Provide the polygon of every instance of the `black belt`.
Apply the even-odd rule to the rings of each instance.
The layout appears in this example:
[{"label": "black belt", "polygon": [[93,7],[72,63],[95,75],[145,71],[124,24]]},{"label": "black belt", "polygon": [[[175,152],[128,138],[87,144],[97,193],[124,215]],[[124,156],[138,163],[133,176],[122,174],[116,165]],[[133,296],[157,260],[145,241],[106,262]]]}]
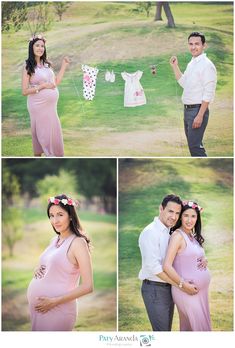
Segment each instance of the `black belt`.
[{"label": "black belt", "polygon": [[151,285],[162,286],[166,287],[171,286],[169,283],[165,283],[156,281],[153,281],[146,279],[142,281],[144,282],[143,283]]},{"label": "black belt", "polygon": [[194,104],[190,105],[184,105],[185,108],[188,109],[201,107],[201,104]]}]

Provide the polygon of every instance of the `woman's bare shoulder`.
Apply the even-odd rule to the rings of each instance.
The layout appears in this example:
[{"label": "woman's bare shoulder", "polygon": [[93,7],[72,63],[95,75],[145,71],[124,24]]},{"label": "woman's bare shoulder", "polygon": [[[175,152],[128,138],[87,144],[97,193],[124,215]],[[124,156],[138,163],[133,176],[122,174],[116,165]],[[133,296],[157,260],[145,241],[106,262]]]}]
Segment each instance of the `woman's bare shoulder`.
[{"label": "woman's bare shoulder", "polygon": [[180,230],[178,229],[174,231],[171,236],[171,240],[178,242],[176,241],[182,241],[183,239],[183,237]]},{"label": "woman's bare shoulder", "polygon": [[87,248],[87,244],[86,240],[82,237],[76,236],[73,240],[72,242],[72,246],[76,248]]}]

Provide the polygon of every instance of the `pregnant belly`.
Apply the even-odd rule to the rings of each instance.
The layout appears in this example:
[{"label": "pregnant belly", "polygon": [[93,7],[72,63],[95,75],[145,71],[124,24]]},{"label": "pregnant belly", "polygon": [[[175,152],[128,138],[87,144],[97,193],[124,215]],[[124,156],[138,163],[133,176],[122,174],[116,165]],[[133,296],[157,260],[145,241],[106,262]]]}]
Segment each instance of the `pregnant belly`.
[{"label": "pregnant belly", "polygon": [[187,281],[191,281],[200,289],[204,289],[202,288],[208,287],[211,279],[210,273],[208,269],[204,270],[196,270],[192,275],[184,277],[185,280]]},{"label": "pregnant belly", "polygon": [[42,107],[48,105],[52,105],[57,103],[59,97],[59,93],[57,88],[55,89],[44,89],[39,92],[39,93],[31,95],[28,96],[28,107],[29,111],[32,110],[37,109],[40,107]]},{"label": "pregnant belly", "polygon": [[[41,279],[37,279],[33,278],[30,283],[27,290],[27,297],[29,305],[32,310],[35,306],[37,302],[38,304],[38,297],[57,297],[63,295],[72,289],[66,289],[66,287],[61,284],[62,283],[58,284],[52,283],[45,279],[46,278]],[[60,305],[55,307],[57,311],[58,310],[64,313],[75,315],[76,315],[76,300],[75,300]]]},{"label": "pregnant belly", "polygon": [[58,290],[55,289],[59,287],[56,287],[54,283],[53,285],[43,279],[37,279],[33,278],[30,283],[28,287],[27,294],[27,296],[29,304],[33,304],[37,302],[37,297],[43,296],[48,297],[54,297],[61,295],[61,290],[59,295]]}]

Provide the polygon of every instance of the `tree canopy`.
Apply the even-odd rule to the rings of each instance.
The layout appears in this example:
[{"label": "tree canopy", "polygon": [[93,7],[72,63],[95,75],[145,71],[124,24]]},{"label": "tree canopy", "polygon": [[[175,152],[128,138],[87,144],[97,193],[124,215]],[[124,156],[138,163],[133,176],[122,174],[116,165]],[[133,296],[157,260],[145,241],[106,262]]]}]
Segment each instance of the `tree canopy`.
[{"label": "tree canopy", "polygon": [[4,159],[3,162],[8,167],[10,172],[16,176],[19,182],[21,189],[21,193],[28,193],[32,197],[38,197],[37,186],[37,182],[49,175],[58,175],[60,170],[62,169],[73,174],[75,178],[78,189],[85,197],[90,198],[97,196],[101,197],[108,196],[115,198],[116,196],[116,159],[56,159],[52,160],[38,159]]}]

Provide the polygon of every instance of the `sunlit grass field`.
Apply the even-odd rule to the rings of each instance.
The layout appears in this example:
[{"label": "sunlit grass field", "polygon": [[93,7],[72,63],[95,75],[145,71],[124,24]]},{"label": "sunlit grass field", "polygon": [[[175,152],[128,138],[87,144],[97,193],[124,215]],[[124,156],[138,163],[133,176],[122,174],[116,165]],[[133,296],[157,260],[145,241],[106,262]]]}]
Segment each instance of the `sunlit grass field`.
[{"label": "sunlit grass field", "polygon": [[[82,3],[74,2],[61,22],[55,21],[52,25],[51,30],[45,33],[47,40],[47,52],[57,72],[63,55],[67,54],[72,58],[72,62],[59,88],[60,92],[58,110],[63,130],[66,156],[189,156],[183,129],[183,121],[181,99],[182,90],[175,81],[169,62],[170,55],[177,54],[182,71],[191,58],[187,50],[187,35],[194,30],[199,30],[205,33],[208,43],[207,55],[216,65],[218,73],[218,83],[215,101],[211,106],[211,116],[205,136],[205,146],[210,157],[233,156],[233,8],[232,4],[184,3],[172,3],[171,6],[177,27],[173,29],[166,28],[165,17],[163,22],[153,22],[154,7],[148,19],[145,14],[134,11],[135,3],[102,3],[95,4],[87,2]],[[32,148],[29,117],[26,105],[26,98],[21,95],[21,74],[23,63],[27,55],[27,41],[29,34],[25,28],[16,33],[3,33],[2,38],[2,63],[3,67],[2,82],[2,133],[3,137],[2,152],[3,156],[33,156]],[[138,70],[144,71],[141,80],[147,99],[147,105],[135,108],[124,108],[124,82],[121,76],[122,71],[134,72]],[[81,67],[82,63],[98,67],[99,71],[94,101],[84,101],[82,94],[82,76]],[[116,71],[116,80],[113,84],[105,82],[104,75],[107,69]],[[154,63],[157,67],[157,75],[153,76],[149,68]]]},{"label": "sunlit grass field", "polygon": [[[204,209],[202,216],[203,229],[202,233],[206,241],[204,245],[212,280],[209,293],[212,324],[213,331],[233,331],[233,184],[232,169],[233,161],[226,162],[222,159],[201,161],[200,159],[189,160],[183,159],[148,159],[128,161],[121,160],[119,180],[119,272],[119,331],[152,331],[140,292],[141,282],[137,277],[141,266],[141,258],[138,243],[139,234],[153,219],[158,213],[158,207],[163,197],[170,193],[178,194],[184,199],[195,199]],[[178,315],[176,307],[172,331],[179,331]]]},{"label": "sunlit grass field", "polygon": [[[83,297],[78,300],[78,316],[75,331],[116,331],[116,221],[116,217],[112,215],[102,215],[95,213],[81,211],[80,217],[83,225],[92,242],[92,258],[94,277],[94,293],[88,295]],[[24,222],[25,220],[24,238],[16,244],[14,258],[7,258],[7,249],[3,248],[2,275],[2,331],[30,331],[30,324],[26,294],[29,283],[33,276],[33,271],[37,266],[40,255],[54,235],[54,232],[50,226],[46,216],[41,210],[35,208],[25,211]]]}]

